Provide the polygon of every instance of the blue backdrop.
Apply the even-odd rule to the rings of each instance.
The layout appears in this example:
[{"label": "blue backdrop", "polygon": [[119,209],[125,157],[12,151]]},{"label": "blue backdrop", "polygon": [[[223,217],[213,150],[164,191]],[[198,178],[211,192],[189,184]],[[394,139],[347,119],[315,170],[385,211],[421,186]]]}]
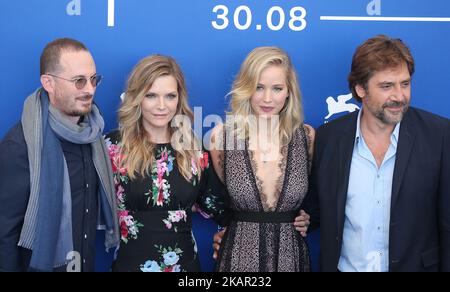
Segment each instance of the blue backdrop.
[{"label": "blue backdrop", "polygon": [[[176,58],[184,70],[190,94],[190,105],[203,107],[203,114],[223,114],[227,104],[225,96],[229,91],[233,79],[247,53],[257,46],[273,45],[282,47],[290,54],[298,72],[304,97],[304,106],[307,123],[317,126],[356,108],[356,102],[345,97],[349,92],[346,81],[354,49],[366,39],[378,34],[386,34],[403,39],[411,48],[416,60],[417,70],[413,83],[413,105],[450,118],[449,84],[450,71],[450,0],[419,1],[413,0],[212,0],[2,0],[0,4],[0,86],[1,90],[0,123],[0,138],[19,119],[25,97],[39,86],[39,56],[45,44],[54,39],[65,36],[78,39],[85,43],[91,51],[97,64],[97,72],[106,76],[96,93],[96,99],[104,114],[108,130],[117,127],[116,112],[127,76],[134,65],[143,57],[155,53],[170,55]],[[211,222],[196,217],[194,227],[201,254],[203,270],[208,271],[213,267],[211,242],[216,226]],[[110,255],[104,254],[99,243],[98,270],[109,269]],[[314,260],[314,269],[317,269],[317,234],[313,234],[310,242]]]}]

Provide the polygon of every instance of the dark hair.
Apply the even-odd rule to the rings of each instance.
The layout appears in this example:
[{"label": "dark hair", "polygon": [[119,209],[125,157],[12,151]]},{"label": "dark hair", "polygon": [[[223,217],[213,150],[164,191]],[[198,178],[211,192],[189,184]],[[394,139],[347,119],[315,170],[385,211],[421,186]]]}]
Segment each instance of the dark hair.
[{"label": "dark hair", "polygon": [[413,75],[415,68],[414,59],[408,47],[399,39],[393,39],[384,35],[379,35],[369,39],[359,46],[353,56],[351,71],[348,77],[348,84],[354,98],[361,102],[361,98],[357,94],[355,88],[358,84],[367,90],[368,81],[376,72],[396,67],[404,63],[407,65],[410,75]]},{"label": "dark hair", "polygon": [[63,51],[88,51],[84,44],[76,40],[68,38],[60,38],[62,39],[57,39],[47,44],[43,51],[41,55],[40,62],[40,75],[48,73],[54,73],[60,70],[60,58]]}]

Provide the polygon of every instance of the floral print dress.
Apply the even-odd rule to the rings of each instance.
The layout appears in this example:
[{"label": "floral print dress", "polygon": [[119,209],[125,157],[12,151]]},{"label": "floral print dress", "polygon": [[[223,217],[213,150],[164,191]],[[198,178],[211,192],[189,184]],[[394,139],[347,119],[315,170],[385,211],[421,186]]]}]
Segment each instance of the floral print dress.
[{"label": "floral print dress", "polygon": [[[201,165],[192,164],[192,176],[189,182],[179,172],[176,161],[176,153],[170,144],[157,144],[155,152],[156,161],[149,175],[132,180],[127,175],[127,169],[120,167],[121,154],[120,149],[120,133],[116,131],[107,135],[106,140],[112,164],[118,204],[119,221],[121,232],[121,243],[116,259],[113,264],[113,271],[122,272],[191,272],[200,271],[199,259],[195,240],[192,231],[192,206],[197,205],[204,216],[212,217],[220,223],[225,219],[226,193],[222,184],[216,175],[213,168],[209,166],[209,156],[207,152],[198,152],[201,157]],[[197,175],[201,169],[203,173],[199,181]]]}]

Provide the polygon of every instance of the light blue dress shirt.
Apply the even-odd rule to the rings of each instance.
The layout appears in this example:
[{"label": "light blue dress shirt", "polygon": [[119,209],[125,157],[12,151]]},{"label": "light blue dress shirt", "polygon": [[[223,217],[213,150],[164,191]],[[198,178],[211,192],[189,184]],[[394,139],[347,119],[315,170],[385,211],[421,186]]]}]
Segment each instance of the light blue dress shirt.
[{"label": "light blue dress shirt", "polygon": [[387,272],[389,268],[389,239],[390,211],[393,175],[395,164],[400,125],[397,124],[391,136],[391,143],[379,169],[375,158],[365,142],[360,127],[361,116],[363,109],[358,116],[355,143],[352,157],[347,198],[345,210],[345,221],[343,233],[343,243],[338,268],[341,272]]}]

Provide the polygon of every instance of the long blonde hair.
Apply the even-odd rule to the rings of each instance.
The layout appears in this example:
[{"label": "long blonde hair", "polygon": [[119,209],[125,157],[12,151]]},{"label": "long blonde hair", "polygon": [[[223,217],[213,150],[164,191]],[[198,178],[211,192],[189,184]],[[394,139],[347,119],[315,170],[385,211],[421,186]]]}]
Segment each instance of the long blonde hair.
[{"label": "long blonde hair", "polygon": [[[187,117],[192,125],[194,115],[187,101],[187,91],[183,74],[179,66],[173,58],[167,56],[157,55],[153,55],[143,59],[135,66],[128,79],[124,100],[119,109],[119,128],[122,139],[121,152],[123,156],[122,166],[127,168],[128,175],[131,179],[135,179],[137,174],[142,176],[149,175],[156,158],[154,153],[156,145],[150,141],[149,135],[143,127],[141,103],[157,78],[164,76],[173,76],[177,82],[178,94],[179,98],[176,115]],[[172,146],[176,152],[176,159],[179,170],[182,175],[187,181],[193,177],[192,164],[195,163],[198,170],[198,179],[201,175],[200,163],[201,147],[199,140],[195,136],[191,127],[185,125],[177,130],[181,132],[184,141],[183,145],[189,145],[191,146],[184,150],[179,141],[172,141]],[[169,126],[171,137],[175,130]]]},{"label": "long blonde hair", "polygon": [[254,114],[251,104],[251,98],[256,91],[257,87],[262,71],[268,67],[273,65],[282,67],[286,74],[286,82],[289,94],[285,105],[279,115],[279,132],[282,145],[286,145],[290,143],[295,132],[303,123],[304,118],[302,104],[302,97],[295,70],[288,55],[282,49],[275,47],[258,47],[251,51],[241,66],[240,70],[233,84],[232,90],[229,94],[231,97],[229,114],[234,115],[236,123],[234,129],[240,136],[242,133],[244,138],[248,138],[249,134],[248,125],[245,121],[249,116]]}]

